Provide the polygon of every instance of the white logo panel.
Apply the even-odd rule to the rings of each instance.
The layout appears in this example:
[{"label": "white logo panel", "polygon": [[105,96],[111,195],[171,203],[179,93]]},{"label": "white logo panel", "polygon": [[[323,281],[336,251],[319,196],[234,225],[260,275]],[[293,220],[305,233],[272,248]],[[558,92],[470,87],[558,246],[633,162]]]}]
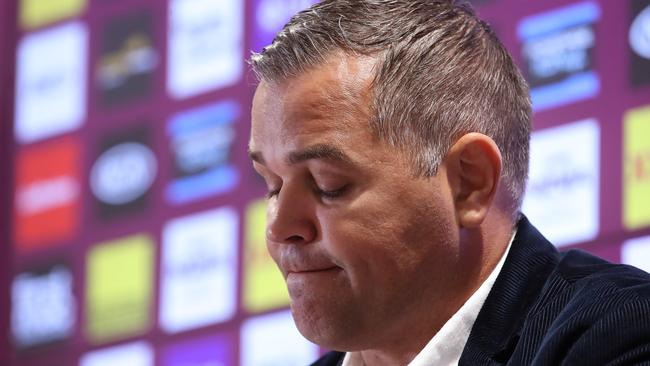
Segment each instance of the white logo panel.
[{"label": "white logo panel", "polygon": [[18,275],[13,282],[12,289],[12,330],[16,344],[21,347],[33,346],[64,338],[72,333],[75,322],[76,305],[72,290],[73,284],[73,276],[66,267],[58,265],[43,273],[34,273],[28,272]]},{"label": "white logo panel", "polygon": [[171,0],[169,12],[169,33],[167,89],[171,96],[179,99],[186,98],[212,90],[232,85],[239,80],[243,71],[243,1],[235,0]]},{"label": "white logo panel", "polygon": [[627,264],[632,265],[645,271],[650,273],[650,236],[637,238],[628,240],[623,243],[621,250],[621,262]]},{"label": "white logo panel", "polygon": [[73,22],[26,36],[20,43],[17,53],[17,63],[15,133],[16,139],[22,143],[28,143],[76,129],[82,124],[86,113],[86,74],[88,31],[83,23]]},{"label": "white logo panel", "polygon": [[599,229],[599,198],[600,130],[596,120],[588,119],[533,133],[531,137],[530,168],[527,191],[523,206],[523,211],[534,225],[556,246],[562,246],[593,239],[597,236]]},{"label": "white logo panel", "polygon": [[145,145],[134,142],[126,142],[115,146],[104,152],[93,165],[90,176],[90,186],[93,193],[100,201],[114,205],[125,204],[135,200],[145,194],[154,182],[157,166],[155,155],[151,149]]},{"label": "white logo panel", "polygon": [[80,366],[114,366],[118,365],[133,366],[154,366],[154,357],[153,350],[149,344],[141,341],[130,343],[102,349],[90,352],[84,355],[80,361]]},{"label": "white logo panel", "polygon": [[195,328],[227,320],[234,314],[236,305],[236,255],[238,239],[238,215],[232,208],[225,207],[172,220],[163,228],[160,325],[168,334]]},{"label": "white logo panel", "polygon": [[305,339],[298,331],[289,310],[276,313],[268,314],[248,319],[243,323],[241,333],[241,365],[248,366],[282,365],[287,366],[298,366],[312,363],[318,357],[319,347]]}]

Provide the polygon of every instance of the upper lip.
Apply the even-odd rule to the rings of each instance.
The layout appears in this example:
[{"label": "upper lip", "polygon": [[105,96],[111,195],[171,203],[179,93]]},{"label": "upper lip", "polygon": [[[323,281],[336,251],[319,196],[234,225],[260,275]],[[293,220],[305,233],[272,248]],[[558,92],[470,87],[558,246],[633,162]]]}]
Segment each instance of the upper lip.
[{"label": "upper lip", "polygon": [[305,260],[287,257],[283,257],[282,260],[281,267],[286,274],[293,273],[322,271],[340,267],[328,260]]}]

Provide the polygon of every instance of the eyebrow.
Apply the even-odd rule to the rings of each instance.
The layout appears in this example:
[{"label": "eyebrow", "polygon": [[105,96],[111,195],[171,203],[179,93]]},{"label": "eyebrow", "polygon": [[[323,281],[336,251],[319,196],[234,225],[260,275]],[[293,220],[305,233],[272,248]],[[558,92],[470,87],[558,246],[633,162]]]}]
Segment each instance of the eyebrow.
[{"label": "eyebrow", "polygon": [[[299,151],[290,152],[285,161],[290,165],[298,164],[310,160],[329,160],[335,162],[339,162],[350,165],[352,164],[352,159],[339,148],[335,146],[327,144],[316,144]],[[260,151],[253,151],[249,150],[248,154],[250,159],[260,164],[265,165],[264,157]]]}]

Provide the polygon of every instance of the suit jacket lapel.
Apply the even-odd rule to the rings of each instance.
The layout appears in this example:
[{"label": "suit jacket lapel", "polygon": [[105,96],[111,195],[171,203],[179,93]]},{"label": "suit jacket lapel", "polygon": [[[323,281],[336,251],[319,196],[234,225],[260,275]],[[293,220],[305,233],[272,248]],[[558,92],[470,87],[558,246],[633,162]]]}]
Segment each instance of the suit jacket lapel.
[{"label": "suit jacket lapel", "polygon": [[505,263],[475,322],[460,360],[459,365],[494,364],[505,364],[512,354],[519,339],[519,332],[530,310],[540,293],[547,279],[559,260],[559,252],[522,216],[518,224],[516,235]]}]

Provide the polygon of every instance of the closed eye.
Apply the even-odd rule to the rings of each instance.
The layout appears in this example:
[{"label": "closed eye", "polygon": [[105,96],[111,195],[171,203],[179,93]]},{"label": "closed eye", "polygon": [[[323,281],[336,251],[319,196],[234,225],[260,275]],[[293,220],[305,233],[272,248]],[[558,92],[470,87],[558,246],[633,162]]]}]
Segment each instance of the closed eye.
[{"label": "closed eye", "polygon": [[315,189],[316,194],[318,194],[321,198],[330,200],[334,199],[339,198],[345,194],[347,190],[348,186],[346,185],[336,190],[323,190],[317,187]]},{"label": "closed eye", "polygon": [[266,199],[270,199],[278,195],[280,191],[280,189],[272,189],[274,190],[269,190],[266,194]]}]

